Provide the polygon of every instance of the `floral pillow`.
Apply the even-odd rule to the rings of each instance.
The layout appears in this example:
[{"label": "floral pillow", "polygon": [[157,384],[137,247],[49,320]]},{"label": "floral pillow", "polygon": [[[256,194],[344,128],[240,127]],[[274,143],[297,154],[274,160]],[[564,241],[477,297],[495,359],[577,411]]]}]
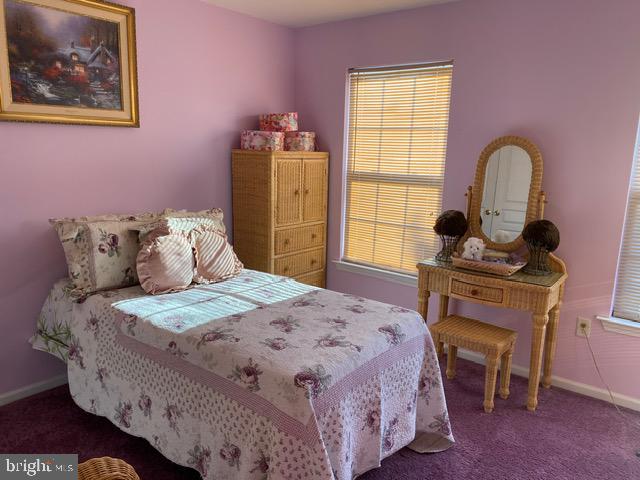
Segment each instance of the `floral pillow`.
[{"label": "floral pillow", "polygon": [[66,258],[71,282],[68,291],[73,298],[80,299],[96,291],[130,286],[138,283],[136,271],[136,259],[140,246],[137,233],[134,229],[146,224],[158,217],[154,212],[135,215],[107,215],[96,217],[64,218],[50,220],[62,243]]}]

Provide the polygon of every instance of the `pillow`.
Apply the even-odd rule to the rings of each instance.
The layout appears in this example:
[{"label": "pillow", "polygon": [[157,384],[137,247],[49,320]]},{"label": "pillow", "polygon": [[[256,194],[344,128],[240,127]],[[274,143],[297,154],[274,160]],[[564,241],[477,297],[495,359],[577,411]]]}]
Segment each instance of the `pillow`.
[{"label": "pillow", "polygon": [[191,232],[192,243],[195,251],[196,262],[194,276],[194,281],[198,283],[215,283],[235,277],[241,272],[243,265],[237,257],[231,246],[227,241],[226,234],[222,232],[218,229],[209,225],[202,225]]},{"label": "pillow", "polygon": [[147,293],[156,294],[180,291],[185,289],[192,283],[195,265],[195,261],[192,246],[188,237],[183,233],[170,233],[166,227],[162,227],[155,230],[148,235],[137,256],[137,271],[141,286]]},{"label": "pillow", "polygon": [[140,241],[143,242],[146,236],[155,229],[167,226],[170,232],[183,232],[188,234],[191,231],[201,225],[208,225],[216,228],[223,232],[226,232],[225,226],[223,222],[223,210],[216,208],[194,212],[183,210],[178,211],[170,209],[165,209],[161,218],[138,228]]},{"label": "pillow", "polygon": [[137,234],[133,230],[157,218],[158,214],[152,213],[145,213],[134,215],[106,215],[94,217],[64,218],[50,220],[60,238],[65,254],[71,284],[68,291],[73,298],[79,299],[97,291],[134,285],[138,283],[136,272],[136,257],[140,247]]}]

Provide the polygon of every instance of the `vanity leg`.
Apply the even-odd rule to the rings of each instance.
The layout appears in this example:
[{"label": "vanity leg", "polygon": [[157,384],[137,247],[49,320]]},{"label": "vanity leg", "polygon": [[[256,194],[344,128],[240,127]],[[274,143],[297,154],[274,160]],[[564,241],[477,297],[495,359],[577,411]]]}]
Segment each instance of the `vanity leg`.
[{"label": "vanity leg", "polygon": [[430,294],[429,290],[426,289],[426,285],[422,285],[423,281],[422,282],[423,275],[421,272],[420,277],[420,281],[418,297],[418,312],[422,317],[426,325],[428,316],[428,306]]},{"label": "vanity leg", "polygon": [[542,361],[544,343],[546,330],[546,326],[549,320],[549,314],[533,314],[533,329],[531,341],[531,352],[528,391],[527,409],[534,412],[538,403],[538,393]]},{"label": "vanity leg", "polygon": [[446,318],[448,314],[448,310],[449,298],[448,296],[441,294],[440,293],[439,312],[438,321],[442,321]]},{"label": "vanity leg", "polygon": [[437,333],[432,333],[432,337],[436,350],[436,355],[439,360],[442,355],[444,350],[444,344],[440,339],[440,335]]},{"label": "vanity leg", "polygon": [[485,387],[483,407],[486,413],[491,413],[494,408],[494,402],[495,390],[497,375],[497,358],[494,356],[486,355]]},{"label": "vanity leg", "polygon": [[549,320],[546,333],[544,352],[544,362],[542,384],[544,388],[550,388],[551,384],[551,376],[557,341],[557,334],[559,319],[559,315],[560,305],[555,305],[549,313]]}]

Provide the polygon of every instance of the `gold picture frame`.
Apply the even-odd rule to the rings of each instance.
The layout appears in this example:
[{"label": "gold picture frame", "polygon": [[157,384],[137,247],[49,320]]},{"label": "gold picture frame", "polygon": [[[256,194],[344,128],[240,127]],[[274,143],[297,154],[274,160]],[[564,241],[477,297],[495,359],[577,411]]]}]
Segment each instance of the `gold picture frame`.
[{"label": "gold picture frame", "polygon": [[133,8],[99,0],[0,0],[0,120],[108,126],[139,127],[139,118],[135,24],[135,12]]}]

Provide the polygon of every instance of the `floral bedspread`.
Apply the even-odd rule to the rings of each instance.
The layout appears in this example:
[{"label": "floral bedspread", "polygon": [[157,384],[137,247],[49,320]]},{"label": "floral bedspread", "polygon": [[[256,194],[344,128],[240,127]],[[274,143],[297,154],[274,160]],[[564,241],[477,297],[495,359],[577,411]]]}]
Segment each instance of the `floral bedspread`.
[{"label": "floral bedspread", "polygon": [[[44,306],[33,348],[45,349],[67,360],[71,393],[82,408],[107,417],[125,431],[146,438],[172,461],[198,469],[203,478],[282,479],[288,478],[347,479],[379,465],[382,459],[407,445],[419,451],[439,451],[453,443],[438,364],[430,336],[419,315],[413,311],[356,297],[306,286],[285,278],[246,270],[234,280],[168,295],[148,296],[137,286],[94,295],[81,304],[72,304],[62,297],[62,284],[57,284]],[[54,330],[64,332],[52,352]]]}]

